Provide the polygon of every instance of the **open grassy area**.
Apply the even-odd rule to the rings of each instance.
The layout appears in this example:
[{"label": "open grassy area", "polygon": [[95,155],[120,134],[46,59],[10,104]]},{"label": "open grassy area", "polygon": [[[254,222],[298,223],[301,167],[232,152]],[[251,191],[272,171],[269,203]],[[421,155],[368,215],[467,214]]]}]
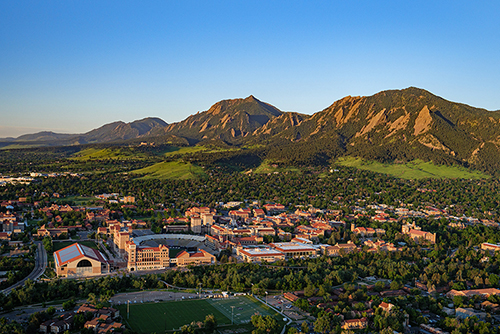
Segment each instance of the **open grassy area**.
[{"label": "open grassy area", "polygon": [[162,155],[166,156],[166,157],[175,155],[180,154],[180,155],[194,153],[202,151],[208,153],[239,150],[239,148],[213,148],[200,145],[200,146],[178,147],[173,146],[168,148],[164,151],[163,150]]},{"label": "open grassy area", "polygon": [[91,201],[96,200],[96,198],[95,197],[91,197],[73,196],[67,196],[69,197],[65,197],[55,201],[57,202],[55,203],[66,202],[71,201],[75,203],[75,205],[79,206],[83,204]]},{"label": "open grassy area", "polygon": [[127,304],[116,305],[122,316],[133,330],[139,333],[161,333],[167,330],[179,329],[183,325],[190,324],[191,322],[204,321],[206,315],[212,314],[216,317],[218,325],[231,324],[231,317],[233,316],[234,324],[239,325],[248,324],[252,316],[257,313],[263,315],[273,315],[281,322],[281,317],[277,313],[250,296],[242,296],[223,299],[189,300],[156,303],[134,304],[130,304],[130,316],[127,320]]},{"label": "open grassy area", "polygon": [[364,160],[360,158],[350,157],[344,157],[338,159],[336,162],[338,165],[352,167],[364,170],[391,175],[395,177],[407,179],[440,178],[480,179],[490,178],[490,176],[479,171],[473,171],[462,167],[454,166],[436,165],[431,162],[424,162],[420,160],[416,160],[406,163],[395,164],[397,163],[389,164]]},{"label": "open grassy area", "polygon": [[173,161],[169,162],[163,162],[159,163],[137,170],[131,172],[129,173],[141,175],[145,179],[189,179],[197,177],[202,177],[206,175],[204,171],[201,167],[194,165],[190,163],[186,163],[181,161]]},{"label": "open grassy area", "polygon": [[253,169],[253,173],[260,174],[264,174],[275,173],[275,172],[279,173],[288,172],[299,173],[301,172],[299,168],[291,166],[287,167],[276,167],[267,160],[264,160],[254,171]]},{"label": "open grassy area", "polygon": [[88,148],[74,154],[73,157],[74,160],[82,161],[93,160],[134,160],[143,159],[146,157],[145,153],[137,152],[132,148],[106,148],[104,149]]},{"label": "open grassy area", "polygon": [[193,153],[201,151],[205,151],[208,149],[207,148],[203,146],[199,146],[179,147],[171,146],[163,152],[162,151],[162,155],[166,156],[170,156],[178,154],[184,154]]},{"label": "open grassy area", "polygon": [[217,324],[230,324],[230,320],[213,306],[206,300],[188,300],[186,301],[179,301],[156,303],[134,304],[130,304],[130,316],[127,320],[127,305],[123,304],[115,306],[119,309],[122,316],[133,330],[139,333],[163,333],[165,329],[169,330],[178,329],[182,326],[193,322],[204,321],[207,315],[213,314],[217,320]]}]

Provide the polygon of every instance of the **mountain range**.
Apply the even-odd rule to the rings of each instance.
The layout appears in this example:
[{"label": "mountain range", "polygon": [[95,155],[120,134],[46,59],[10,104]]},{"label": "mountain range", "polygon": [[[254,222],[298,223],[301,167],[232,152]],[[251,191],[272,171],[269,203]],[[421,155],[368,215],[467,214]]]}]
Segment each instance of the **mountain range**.
[{"label": "mountain range", "polygon": [[180,122],[169,124],[158,118],[147,118],[130,123],[114,122],[83,134],[59,134],[47,132],[0,140],[4,144],[71,145],[94,143],[105,143],[130,140],[174,142],[192,145],[202,142],[216,141],[235,146],[260,144],[268,147],[268,154],[279,159],[300,160],[301,155],[313,160],[329,158],[341,155],[352,155],[385,161],[421,159],[448,164],[457,164],[479,168],[500,170],[500,111],[490,111],[446,100],[422,89],[411,87],[403,90],[386,90],[371,96],[344,97],[323,110],[310,115],[283,111],[252,96],[242,99],[223,100],[213,105],[209,110],[192,115]]}]

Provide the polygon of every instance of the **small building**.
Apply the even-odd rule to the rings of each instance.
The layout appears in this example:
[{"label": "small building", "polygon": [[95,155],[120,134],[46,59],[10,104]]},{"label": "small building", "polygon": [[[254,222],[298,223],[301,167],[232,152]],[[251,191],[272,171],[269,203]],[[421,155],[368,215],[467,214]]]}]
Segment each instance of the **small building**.
[{"label": "small building", "polygon": [[483,312],[478,312],[471,308],[456,308],[455,313],[456,317],[460,319],[464,319],[475,316],[480,320],[483,321],[486,319],[487,313]]},{"label": "small building", "polygon": [[53,238],[54,237],[58,237],[62,234],[64,233],[68,234],[69,231],[67,227],[53,228],[46,228],[45,225],[42,225],[38,230],[37,235],[38,237],[42,237],[49,236]]},{"label": "small building", "polygon": [[323,246],[322,249],[324,255],[329,256],[338,256],[356,251],[358,248],[355,244],[350,241],[348,243],[342,244],[337,243],[336,245],[332,246]]},{"label": "small building", "polygon": [[486,243],[482,243],[481,245],[481,249],[484,250],[493,251],[491,252],[499,251],[500,249],[500,245],[496,244]]},{"label": "small building", "polygon": [[378,306],[381,308],[386,312],[390,312],[394,306],[394,305],[390,303],[383,302]]},{"label": "small building", "polygon": [[180,266],[195,265],[212,264],[216,264],[216,257],[213,255],[207,252],[202,249],[198,249],[196,252],[192,252],[184,251],[180,253],[176,256],[177,265]]},{"label": "small building", "polygon": [[358,319],[354,319],[346,320],[342,323],[342,329],[348,329],[346,330],[353,329],[363,329],[368,327],[368,319],[366,318],[362,318]]}]

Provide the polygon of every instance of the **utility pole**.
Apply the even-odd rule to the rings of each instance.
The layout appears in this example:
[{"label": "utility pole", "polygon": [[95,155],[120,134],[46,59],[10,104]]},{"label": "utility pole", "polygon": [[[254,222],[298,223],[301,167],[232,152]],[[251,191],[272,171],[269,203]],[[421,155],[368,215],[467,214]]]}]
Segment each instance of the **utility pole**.
[{"label": "utility pole", "polygon": [[231,306],[232,310],[232,319],[231,320],[233,325],[234,323],[234,319],[233,321],[234,317],[234,307],[236,306]]},{"label": "utility pole", "polygon": [[130,300],[128,300],[127,303],[127,319],[129,319],[129,310]]}]

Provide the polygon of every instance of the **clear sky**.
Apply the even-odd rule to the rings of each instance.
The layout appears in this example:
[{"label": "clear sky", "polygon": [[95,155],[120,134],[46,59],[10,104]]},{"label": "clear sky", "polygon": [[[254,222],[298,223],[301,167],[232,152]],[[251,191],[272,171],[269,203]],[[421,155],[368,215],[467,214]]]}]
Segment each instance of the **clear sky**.
[{"label": "clear sky", "polygon": [[500,1],[313,1],[232,0],[226,1],[145,1],[109,0],[12,1],[0,1],[0,138],[45,130],[68,133],[82,133],[110,122],[120,120],[128,122],[150,116],[159,117],[169,123],[179,121],[196,112],[206,110],[219,100],[252,95],[283,110],[310,114],[323,109],[346,95],[371,95],[386,89],[400,89],[412,86],[423,88],[446,99],[492,110],[500,110]]}]

